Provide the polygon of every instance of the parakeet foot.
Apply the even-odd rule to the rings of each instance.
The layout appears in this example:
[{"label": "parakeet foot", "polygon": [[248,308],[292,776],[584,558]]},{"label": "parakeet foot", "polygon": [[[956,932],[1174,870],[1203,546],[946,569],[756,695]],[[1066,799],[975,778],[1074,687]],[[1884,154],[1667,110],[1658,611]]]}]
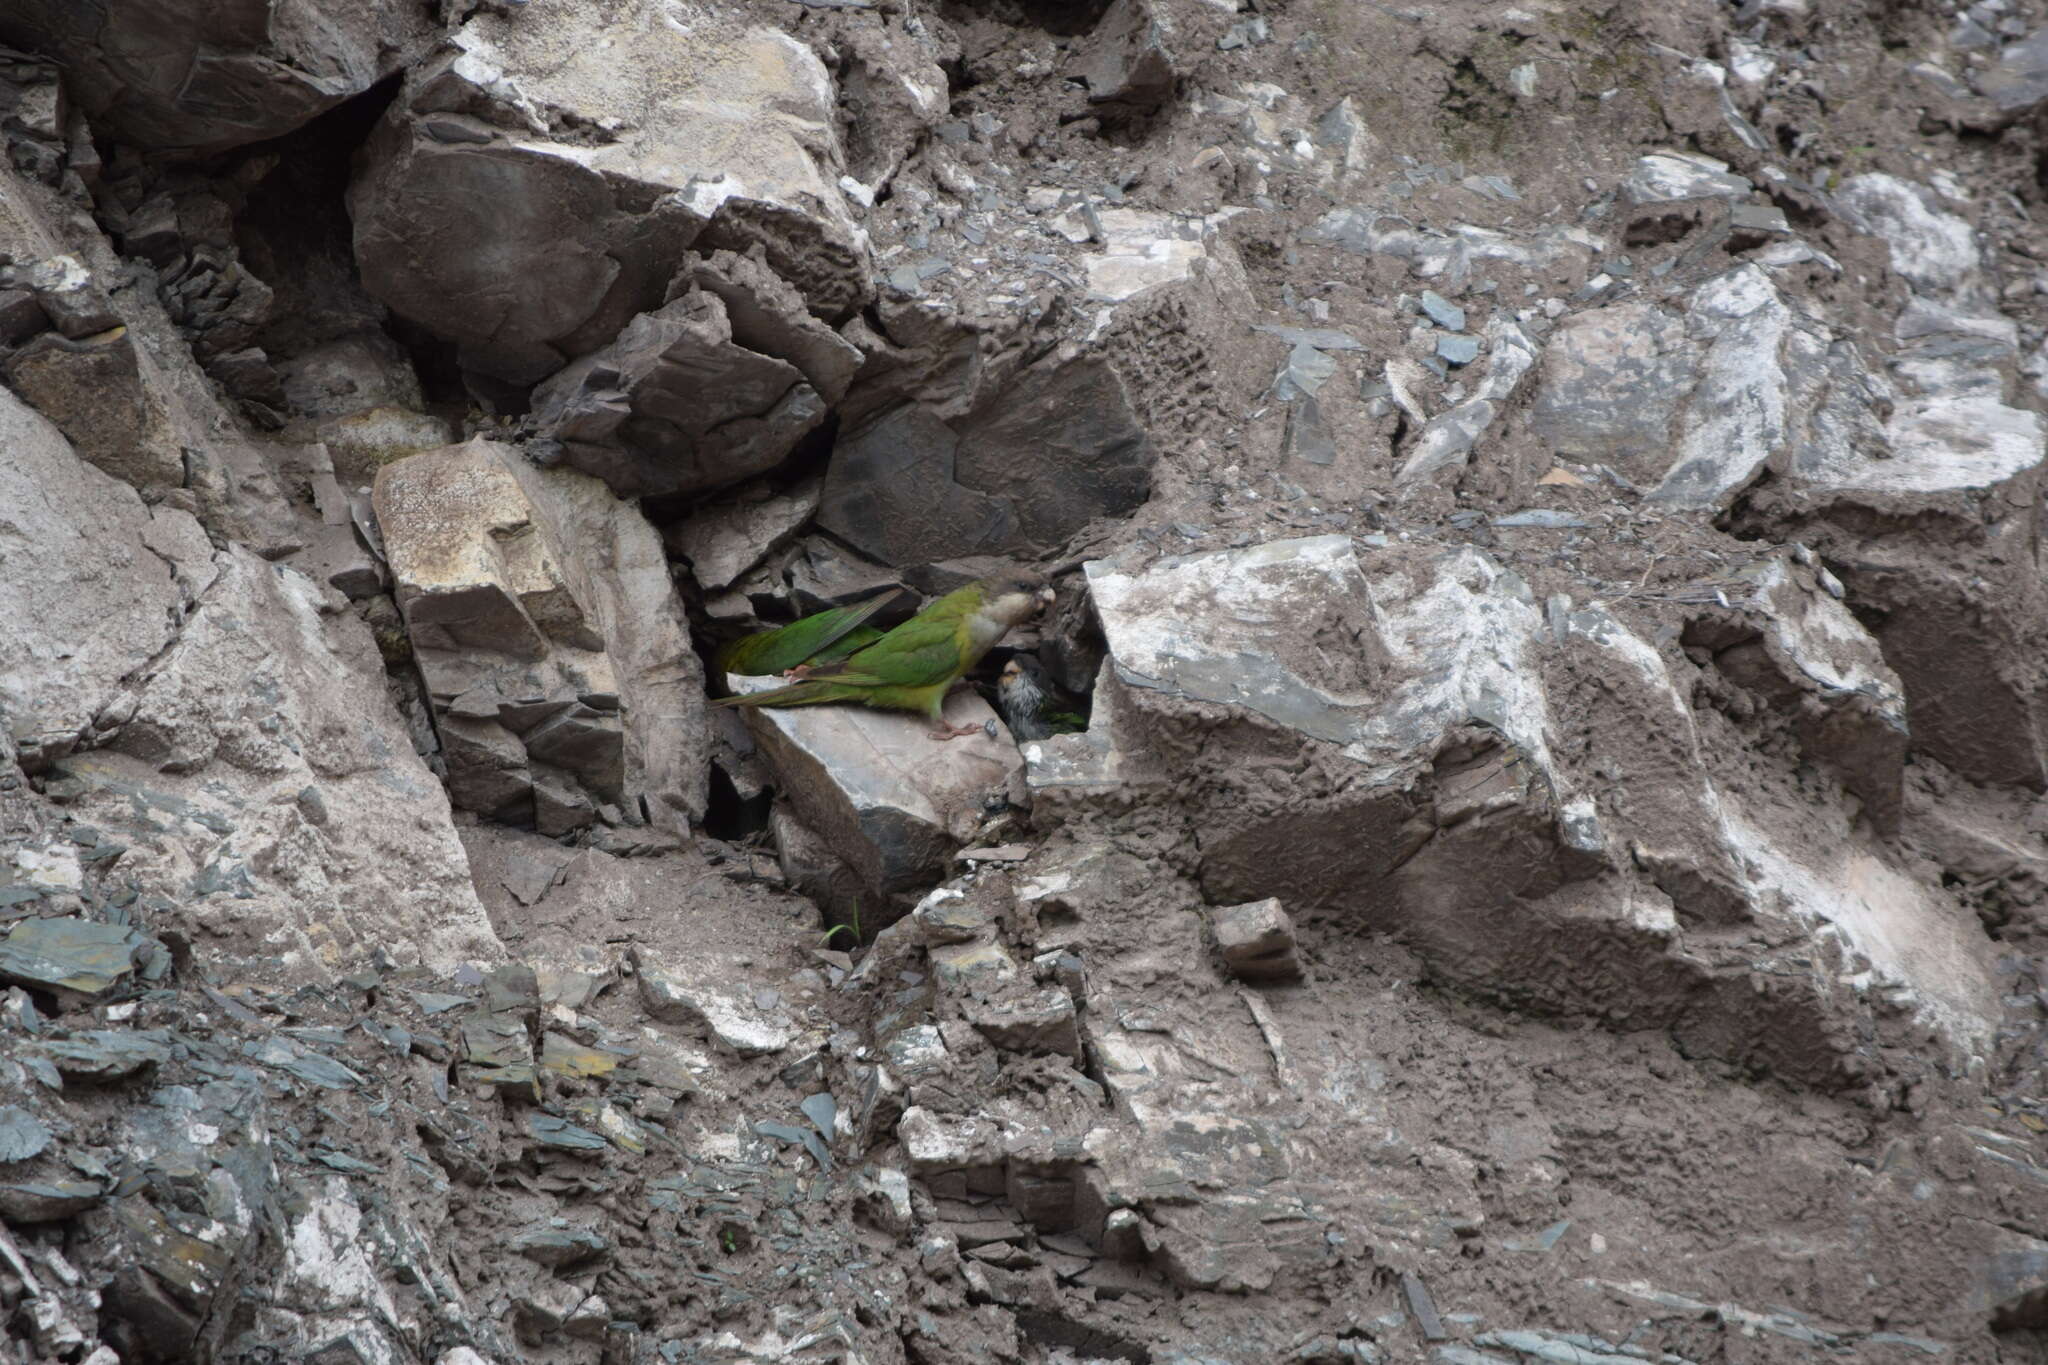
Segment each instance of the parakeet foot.
[{"label": "parakeet foot", "polygon": [[954,726],[941,722],[928,734],[932,738],[944,741],[982,733],[982,727],[978,725]]},{"label": "parakeet foot", "polygon": [[805,663],[784,671],[781,676],[787,680],[804,680],[809,678],[811,673],[811,664]]}]

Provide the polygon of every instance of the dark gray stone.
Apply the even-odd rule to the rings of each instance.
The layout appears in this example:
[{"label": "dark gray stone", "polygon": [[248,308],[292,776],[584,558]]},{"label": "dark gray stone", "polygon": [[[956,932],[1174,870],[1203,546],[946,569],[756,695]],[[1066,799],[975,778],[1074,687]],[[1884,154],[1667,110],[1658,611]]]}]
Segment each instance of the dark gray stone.
[{"label": "dark gray stone", "polygon": [[170,1049],[166,1042],[157,1037],[114,1030],[92,1030],[75,1034],[71,1038],[46,1040],[40,1049],[67,1081],[105,1083],[128,1079],[152,1069],[170,1058]]},{"label": "dark gray stone", "polygon": [[879,561],[900,566],[978,555],[1044,553],[1097,517],[1126,513],[1149,494],[1153,449],[1114,372],[1102,360],[1083,360],[1032,367],[1011,384],[995,385],[973,411],[952,422],[921,406],[902,405],[841,440],[827,475],[818,524]]},{"label": "dark gray stone", "polygon": [[0,944],[0,980],[52,991],[70,999],[89,1000],[105,994],[134,970],[134,959],[142,938],[126,927],[75,918],[29,919],[16,924]]},{"label": "dark gray stone", "polygon": [[1015,511],[1008,503],[963,485],[958,478],[959,438],[947,424],[924,408],[905,404],[838,443],[827,477],[818,516],[819,524],[877,560],[897,565],[1000,551],[1019,537]]},{"label": "dark gray stone", "polygon": [[656,305],[674,267],[701,227],[701,220],[679,205],[663,203],[642,216],[621,214],[605,177],[564,157],[532,155],[509,146],[443,145],[410,125],[396,108],[367,144],[350,200],[355,250],[365,288],[398,313],[457,343],[464,368],[504,381],[529,385],[610,340],[636,312]]},{"label": "dark gray stone", "polygon": [[801,293],[769,268],[758,251],[752,256],[717,250],[709,259],[696,262],[678,277],[678,285],[691,284],[720,298],[726,307],[733,341],[752,351],[786,360],[797,368],[828,405],[842,400],[864,359],[861,350],[811,314]]},{"label": "dark gray stone", "polygon": [[2002,49],[1996,64],[1979,79],[1978,84],[1982,93],[1991,99],[2002,115],[2015,116],[2026,113],[2048,97],[2048,29],[2042,29]]},{"label": "dark gray stone", "polygon": [[442,747],[450,799],[457,807],[488,815],[508,824],[531,823],[531,780],[525,749],[518,737],[495,722],[442,715],[437,724]]},{"label": "dark gray stone", "polygon": [[50,1131],[35,1115],[17,1106],[0,1106],[0,1163],[19,1162],[37,1156],[49,1146],[51,1139]]},{"label": "dark gray stone", "polygon": [[50,320],[37,302],[33,293],[25,288],[0,288],[0,346],[13,347],[51,326]]},{"label": "dark gray stone", "polygon": [[90,120],[94,131],[137,147],[216,151],[280,136],[417,60],[441,34],[426,8],[399,0],[349,0],[322,7],[317,22],[249,0],[105,0],[83,7],[70,0],[17,0],[0,10],[0,41],[47,53],[64,65],[66,93]]},{"label": "dark gray stone", "polygon": [[529,1259],[548,1267],[555,1268],[579,1264],[607,1254],[610,1249],[609,1240],[593,1229],[558,1221],[527,1229],[514,1237],[513,1249]]},{"label": "dark gray stone", "polygon": [[0,1184],[0,1217],[17,1224],[59,1221],[74,1217],[100,1202],[106,1192],[99,1183],[81,1180],[56,1180]]},{"label": "dark gray stone", "polygon": [[778,465],[825,416],[825,403],[797,365],[736,345],[725,301],[714,293],[696,289],[629,322],[612,345],[567,367],[534,392],[534,412],[542,436],[560,441],[567,463],[605,480],[622,497],[694,492],[738,481]]}]

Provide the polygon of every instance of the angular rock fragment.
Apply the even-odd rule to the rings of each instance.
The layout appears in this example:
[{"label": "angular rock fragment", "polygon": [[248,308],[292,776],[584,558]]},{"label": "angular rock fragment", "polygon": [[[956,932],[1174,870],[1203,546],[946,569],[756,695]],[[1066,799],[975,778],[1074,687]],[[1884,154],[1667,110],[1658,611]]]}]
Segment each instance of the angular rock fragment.
[{"label": "angular rock fragment", "polygon": [[1608,462],[1638,482],[1661,477],[1662,469],[1637,464],[1629,458],[1636,452],[1656,452],[1669,441],[1672,422],[1697,382],[1698,353],[1682,318],[1651,303],[1633,300],[1572,314],[1562,320],[1546,341],[1530,412],[1531,428],[1565,458]]},{"label": "angular rock fragment", "polygon": [[1381,153],[1381,145],[1360,116],[1354,99],[1347,95],[1318,119],[1314,136],[1318,145],[1335,154],[1338,167],[1344,173],[1353,174],[1369,170]]},{"label": "angular rock fragment", "polygon": [[466,1060],[475,1065],[488,1068],[524,1067],[530,1071],[534,1061],[531,1039],[524,1021],[512,1015],[481,1013],[466,1018],[462,1023],[461,1034]]},{"label": "angular rock fragment", "polygon": [[1301,975],[1291,920],[1277,899],[1270,898],[1257,902],[1219,908],[1210,913],[1210,925],[1227,970],[1240,979],[1257,982],[1295,980]]},{"label": "angular rock fragment", "polygon": [[981,1118],[948,1118],[914,1106],[904,1112],[896,1132],[912,1172],[940,1190],[955,1181],[962,1192],[1000,1193],[1004,1192],[1004,1156],[1000,1133],[995,1122]]},{"label": "angular rock fragment", "polygon": [[176,486],[184,473],[159,402],[144,383],[134,340],[123,327],[74,340],[55,331],[43,332],[8,355],[0,365],[8,386],[57,425],[85,458],[121,480],[139,488]]},{"label": "angular rock fragment", "polygon": [[1137,1115],[1137,1132],[1122,1144],[1102,1143],[1099,1169],[1088,1170],[1078,1202],[1082,1235],[1110,1243],[1108,1223],[1114,1212],[1140,1213],[1137,1232],[1145,1253],[1171,1281],[1185,1287],[1239,1293],[1263,1291],[1285,1273],[1305,1273],[1326,1262],[1330,1251],[1323,1234],[1328,1218],[1294,1190],[1281,1143],[1258,1121],[1215,1111],[1143,1111]]},{"label": "angular rock fragment", "polygon": [[1807,757],[1834,772],[1843,786],[1861,800],[1872,824],[1887,835],[1897,832],[1902,804],[1902,777],[1909,736],[1907,699],[1877,644],[1833,596],[1801,586],[1782,557],[1750,567],[1718,593],[1728,608],[1702,606],[1680,637],[1689,648],[1705,649],[1718,671],[1788,717]]},{"label": "angular rock fragment", "polygon": [[696,982],[651,957],[635,952],[641,1000],[648,1013],[657,1019],[699,1027],[722,1046],[744,1057],[780,1052],[796,1038],[796,1030],[781,1009],[763,1007],[741,987]]},{"label": "angular rock fragment", "polygon": [[975,938],[935,945],[928,952],[935,984],[943,991],[960,996],[982,998],[1001,992],[1019,983],[1022,976],[1017,961],[990,935],[984,934]]},{"label": "angular rock fragment", "polygon": [[1096,216],[1102,239],[1102,252],[1086,258],[1088,297],[1103,303],[1123,303],[1149,291],[1190,279],[1198,271],[1212,271],[1225,276],[1242,274],[1233,251],[1220,240],[1219,230],[1226,215],[1190,218],[1129,208],[1101,210]]},{"label": "angular rock fragment", "polygon": [[986,907],[968,899],[955,890],[942,887],[924,897],[913,910],[913,917],[926,943],[934,947],[975,942],[993,938],[992,922]]},{"label": "angular rock fragment", "polygon": [[55,993],[59,999],[75,1004],[88,1003],[114,988],[134,972],[142,937],[124,926],[68,917],[26,919],[16,923],[0,941],[0,979]]},{"label": "angular rock fragment", "polygon": [[723,591],[794,537],[817,510],[821,483],[812,478],[779,493],[764,485],[751,485],[729,499],[697,508],[683,521],[665,529],[663,542],[670,552],[689,561],[692,575],[707,594]]},{"label": "angular rock fragment", "polygon": [[1983,1271],[1977,1295],[1983,1302],[1992,1329],[2001,1332],[2048,1328],[2048,1243],[2011,1232],[2000,1232],[1998,1246]]},{"label": "angular rock fragment", "polygon": [[1620,187],[1620,196],[1629,213],[1623,228],[1623,243],[1632,246],[1649,246],[1680,240],[1697,227],[1728,211],[1725,206],[1748,199],[1754,188],[1751,180],[1731,172],[1726,163],[1701,154],[1667,150],[1640,157]]},{"label": "angular rock fragment", "polygon": [[1079,1061],[1081,1052],[1074,1001],[1065,990],[1053,986],[1034,990],[1003,993],[991,999],[963,1005],[963,1016],[994,1046],[1005,1051],[1061,1055]]},{"label": "angular rock fragment", "polygon": [[1846,178],[1841,187],[1837,201],[1864,229],[1883,238],[1888,243],[1891,268],[1917,289],[1940,293],[1972,284],[1981,264],[1970,222],[1943,209],[1930,191],[1898,177],[1874,172]]},{"label": "angular rock fragment", "polygon": [[633,319],[609,346],[569,365],[534,392],[535,412],[544,434],[561,444],[567,463],[602,479],[622,496],[684,494],[735,482],[777,466],[825,418],[826,404],[795,364],[736,345],[725,302],[715,293],[694,289],[661,308]]},{"label": "angular rock fragment", "polygon": [[[231,1250],[216,1243],[230,1234],[226,1226],[181,1214],[174,1220],[141,1195],[131,1195],[110,1204],[104,1216],[107,1233],[117,1239],[133,1277],[116,1281],[118,1315],[143,1323],[168,1317],[173,1323],[188,1315],[194,1330],[231,1267]],[[198,1230],[185,1230],[196,1222]]]},{"label": "angular rock fragment", "polygon": [[[852,115],[843,123],[847,169],[870,192],[885,188],[908,157],[929,137],[931,130],[948,108],[948,80],[937,59],[941,51],[931,36],[859,28],[846,35],[842,49],[847,63],[839,78],[840,97]],[[906,41],[908,35],[923,39],[917,44]]]},{"label": "angular rock fragment", "polygon": [[408,458],[379,471],[375,496],[382,535],[414,650],[436,712],[451,795],[460,805],[511,823],[574,829],[600,804],[622,805],[630,822],[680,828],[703,811],[705,779],[697,670],[655,530],[597,481],[567,470],[540,471],[508,448],[476,442]]},{"label": "angular rock fragment", "polygon": [[31,1159],[47,1149],[51,1141],[51,1132],[33,1113],[14,1105],[0,1106],[0,1163],[14,1163]]},{"label": "angular rock fragment", "polygon": [[1114,0],[1088,37],[1087,60],[1081,74],[1088,86],[1090,104],[1127,115],[1153,114],[1173,97],[1179,75],[1173,50],[1174,28],[1166,13],[1148,0]]},{"label": "angular rock fragment", "polygon": [[757,246],[748,255],[719,249],[689,265],[670,287],[672,296],[691,285],[722,300],[734,342],[754,352],[782,358],[792,364],[828,406],[841,402],[865,359],[860,348],[810,313],[801,294],[767,265],[764,252]]},{"label": "angular rock fragment", "polygon": [[905,404],[837,442],[820,506],[819,524],[884,563],[897,564],[999,552],[1022,539],[1013,506],[965,483],[958,476],[959,437],[949,425],[921,407]]},{"label": "angular rock fragment", "polygon": [[[933,739],[923,718],[849,705],[746,709],[747,723],[794,813],[851,868],[872,899],[861,915],[864,932],[899,919],[918,894],[948,873],[953,852],[968,843],[990,795],[1017,795],[1022,765],[1006,731],[977,693],[963,689],[952,694],[943,712],[946,724],[994,726],[994,738],[981,734],[945,741]],[[728,675],[727,684],[736,694],[775,686],[778,680]]]},{"label": "angular rock fragment", "polygon": [[[1484,379],[1476,386],[1472,397],[1429,420],[1397,475],[1398,480],[1405,483],[1466,463],[1472,450],[1506,405],[1535,361],[1538,347],[1519,326],[1498,316],[1487,320],[1486,333],[1489,361]],[[1438,344],[1442,355],[1442,346],[1454,338],[1446,338]],[[1469,361],[1477,351],[1463,351]]]},{"label": "angular rock fragment", "polygon": [[2048,97],[2048,30],[2037,30],[2018,41],[2007,44],[2000,49],[1996,63],[1976,77],[1978,92],[1990,100],[2004,119],[2023,117]]},{"label": "angular rock fragment", "polygon": [[167,1037],[113,1030],[87,1030],[68,1038],[49,1040],[40,1045],[43,1053],[67,1081],[95,1084],[108,1084],[132,1079],[170,1060],[171,1050]]},{"label": "angular rock fragment", "polygon": [[824,839],[795,816],[784,804],[778,804],[770,814],[769,831],[774,841],[779,867],[790,889],[816,902],[831,924],[845,924],[850,928],[860,915],[863,899],[871,899],[857,873]]},{"label": "angular rock fragment", "polygon": [[446,421],[425,413],[394,406],[368,406],[327,418],[319,423],[315,431],[330,453],[336,478],[346,487],[352,489],[373,484],[377,471],[388,463],[450,444],[452,434]]},{"label": "angular rock fragment", "polygon": [[106,1189],[97,1182],[82,1180],[50,1180],[0,1183],[0,1216],[13,1223],[35,1223],[64,1221],[75,1217],[98,1204],[106,1195]]}]

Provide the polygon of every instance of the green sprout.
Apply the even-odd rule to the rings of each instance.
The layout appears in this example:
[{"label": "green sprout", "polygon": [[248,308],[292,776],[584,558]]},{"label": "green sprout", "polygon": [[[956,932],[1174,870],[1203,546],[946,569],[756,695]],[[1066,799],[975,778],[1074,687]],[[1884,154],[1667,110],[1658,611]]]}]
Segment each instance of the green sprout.
[{"label": "green sprout", "polygon": [[851,936],[853,947],[858,947],[862,939],[860,923],[860,902],[855,898],[851,914],[851,922],[835,924],[825,931],[820,944],[828,948],[832,946],[839,935],[843,933]]}]

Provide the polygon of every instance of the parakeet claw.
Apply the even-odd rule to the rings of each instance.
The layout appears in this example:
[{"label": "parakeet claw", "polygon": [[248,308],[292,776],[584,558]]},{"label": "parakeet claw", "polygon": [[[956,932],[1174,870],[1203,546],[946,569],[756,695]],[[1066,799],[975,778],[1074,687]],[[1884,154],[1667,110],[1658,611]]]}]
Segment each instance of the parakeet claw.
[{"label": "parakeet claw", "polygon": [[982,725],[955,726],[941,722],[930,733],[930,737],[944,741],[982,733]]},{"label": "parakeet claw", "polygon": [[783,672],[781,676],[787,680],[804,680],[809,678],[811,673],[811,665],[805,662]]}]

